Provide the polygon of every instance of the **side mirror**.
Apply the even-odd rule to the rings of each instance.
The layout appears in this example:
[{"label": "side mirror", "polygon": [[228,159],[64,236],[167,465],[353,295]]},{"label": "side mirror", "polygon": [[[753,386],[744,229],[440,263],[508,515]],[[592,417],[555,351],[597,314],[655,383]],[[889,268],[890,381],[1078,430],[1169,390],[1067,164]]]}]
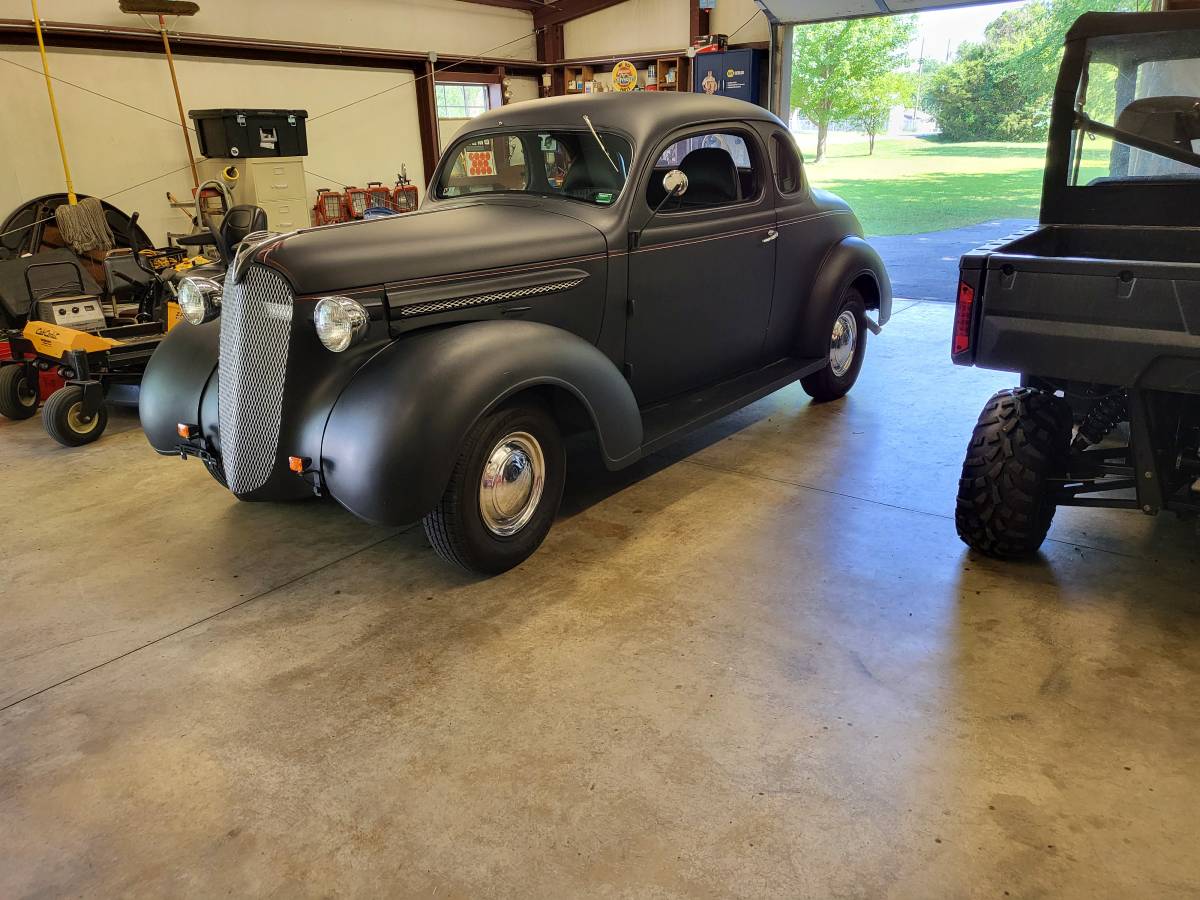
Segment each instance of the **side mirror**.
[{"label": "side mirror", "polygon": [[668,196],[681,196],[686,193],[688,186],[688,177],[684,172],[678,169],[672,169],[663,176],[663,186]]},{"label": "side mirror", "polygon": [[636,244],[640,239],[641,234],[650,223],[659,213],[668,200],[674,197],[680,197],[688,190],[688,177],[684,172],[678,169],[671,169],[663,177],[662,184],[665,192],[662,198],[657,204],[646,221],[633,237]]}]

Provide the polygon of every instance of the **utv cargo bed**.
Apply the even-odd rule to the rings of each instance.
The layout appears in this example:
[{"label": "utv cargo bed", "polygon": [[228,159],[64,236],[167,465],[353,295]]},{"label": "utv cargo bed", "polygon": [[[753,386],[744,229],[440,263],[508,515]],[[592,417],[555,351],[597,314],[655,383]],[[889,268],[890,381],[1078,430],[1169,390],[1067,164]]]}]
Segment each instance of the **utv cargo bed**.
[{"label": "utv cargo bed", "polygon": [[961,261],[962,291],[974,292],[976,333],[971,341],[973,363],[982,367],[1077,381],[1137,385],[1148,389],[1200,393],[1200,229],[1047,225],[1034,227],[966,254]]}]

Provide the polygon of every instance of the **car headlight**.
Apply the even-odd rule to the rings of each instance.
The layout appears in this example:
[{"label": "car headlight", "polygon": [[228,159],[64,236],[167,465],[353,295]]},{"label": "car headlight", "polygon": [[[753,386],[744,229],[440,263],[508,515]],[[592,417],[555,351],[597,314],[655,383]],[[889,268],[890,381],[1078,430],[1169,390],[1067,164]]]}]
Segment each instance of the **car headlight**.
[{"label": "car headlight", "polygon": [[191,324],[197,325],[212,319],[219,313],[222,285],[211,278],[197,277],[184,277],[179,284],[176,298],[183,318]]},{"label": "car headlight", "polygon": [[315,307],[314,320],[318,337],[326,348],[334,352],[341,352],[356,343],[367,333],[369,314],[363,305],[348,297],[334,296],[321,298]]}]

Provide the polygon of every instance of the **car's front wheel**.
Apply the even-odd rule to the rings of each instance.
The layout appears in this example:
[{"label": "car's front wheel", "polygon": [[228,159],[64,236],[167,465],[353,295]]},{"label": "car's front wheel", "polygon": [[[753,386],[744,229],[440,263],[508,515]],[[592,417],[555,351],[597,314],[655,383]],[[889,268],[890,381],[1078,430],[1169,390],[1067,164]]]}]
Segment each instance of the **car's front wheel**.
[{"label": "car's front wheel", "polygon": [[462,446],[449,483],[438,505],[424,517],[423,526],[432,546],[441,557],[464,568],[485,574],[498,574],[516,566],[532,555],[544,540],[558,510],[565,481],[565,451],[555,419],[539,404],[519,401],[483,417],[470,431]]},{"label": "car's front wheel", "polygon": [[855,287],[847,287],[830,326],[829,363],[825,368],[802,379],[802,388],[817,402],[827,402],[841,398],[853,387],[861,369],[866,349],[866,305],[862,295]]}]

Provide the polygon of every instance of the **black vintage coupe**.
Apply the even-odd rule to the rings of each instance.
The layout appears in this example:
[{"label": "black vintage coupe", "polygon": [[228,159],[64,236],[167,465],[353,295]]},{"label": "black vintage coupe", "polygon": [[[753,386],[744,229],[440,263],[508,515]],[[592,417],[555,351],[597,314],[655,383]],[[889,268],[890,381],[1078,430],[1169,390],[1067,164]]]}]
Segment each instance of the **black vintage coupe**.
[{"label": "black vintage coupe", "polygon": [[143,381],[140,411],[144,431],[159,453],[200,457],[217,479],[243,500],[278,500],[325,494],[371,523],[400,524],[420,519],[440,555],[471,570],[494,574],[522,562],[541,544],[555,517],[565,481],[564,434],[593,430],[606,465],[617,470],[712,420],[799,379],[814,400],[832,401],[850,390],[862,365],[867,335],[889,320],[892,299],[888,275],[844,201],[808,186],[794,140],[778,117],[745,102],[702,95],[612,94],[530,101],[474,118],[439,162],[421,212],[246,240],[223,282],[196,280],[181,287],[181,305],[192,326],[175,328],[155,355]]}]

